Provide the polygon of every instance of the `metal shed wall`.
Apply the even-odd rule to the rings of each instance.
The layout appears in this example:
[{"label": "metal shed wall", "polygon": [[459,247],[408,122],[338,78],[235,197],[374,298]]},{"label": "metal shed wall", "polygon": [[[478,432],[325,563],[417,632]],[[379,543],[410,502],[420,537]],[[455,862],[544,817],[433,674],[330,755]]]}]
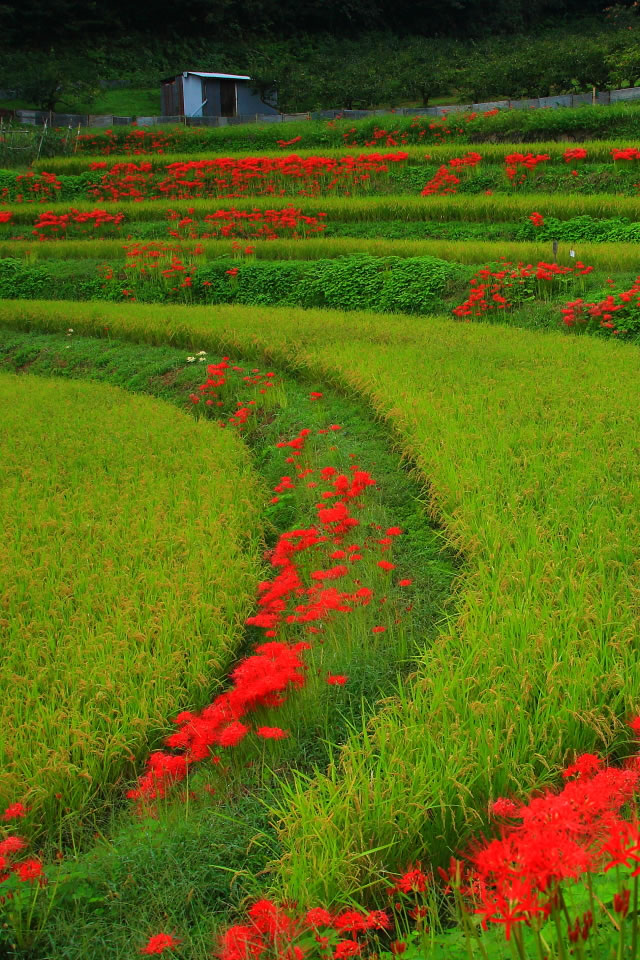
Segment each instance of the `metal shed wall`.
[{"label": "metal shed wall", "polygon": [[185,77],[181,77],[184,94],[184,114],[187,116],[202,116],[202,105],[204,97],[202,95],[202,81],[200,77],[190,74]]},{"label": "metal shed wall", "polygon": [[264,104],[260,99],[259,95],[251,90],[250,84],[246,81],[238,81],[237,88],[237,111],[239,115],[260,114],[278,114],[278,108]]}]

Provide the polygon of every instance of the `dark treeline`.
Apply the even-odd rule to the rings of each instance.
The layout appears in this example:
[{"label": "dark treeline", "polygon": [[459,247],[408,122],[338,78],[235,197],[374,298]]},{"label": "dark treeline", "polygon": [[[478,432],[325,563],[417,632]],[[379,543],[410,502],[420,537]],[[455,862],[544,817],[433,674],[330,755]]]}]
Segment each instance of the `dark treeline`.
[{"label": "dark treeline", "polygon": [[604,6],[603,0],[495,0],[490,5],[484,0],[344,0],[230,0],[156,0],[153,4],[133,3],[127,0],[35,0],[6,0],[0,4],[0,44],[10,47],[41,48],[133,32],[143,32],[158,37],[182,37],[237,38],[248,32],[263,31],[273,37],[320,33],[330,33],[353,37],[369,32],[389,31],[397,35],[447,36],[468,37],[490,32],[508,33],[515,30],[529,30],[541,23],[599,14]]},{"label": "dark treeline", "polygon": [[557,0],[552,18],[547,0],[497,0],[480,12],[480,0],[443,0],[438,4],[383,0],[315,0],[294,9],[293,0],[223,0],[185,0],[179,3],[161,0],[149,7],[115,0],[77,4],[76,0],[24,0],[21,5],[0,2],[0,88],[29,106],[64,112],[101,112],[90,108],[107,88],[159,90],[163,78],[188,69],[248,73],[265,103],[277,92],[279,107],[286,112],[339,108],[393,107],[409,103],[428,105],[435,97],[456,97],[462,102],[543,96],[640,84],[639,4],[615,5],[597,13],[594,0],[580,0],[580,17],[571,15],[575,0]]}]

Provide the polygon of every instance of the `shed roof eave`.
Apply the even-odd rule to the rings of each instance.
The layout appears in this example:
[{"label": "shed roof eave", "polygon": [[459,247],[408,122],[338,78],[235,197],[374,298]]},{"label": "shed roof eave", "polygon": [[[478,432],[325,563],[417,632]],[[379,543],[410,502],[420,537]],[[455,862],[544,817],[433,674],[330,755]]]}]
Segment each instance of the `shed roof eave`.
[{"label": "shed roof eave", "polygon": [[169,83],[181,76],[196,76],[204,78],[234,79],[239,80],[249,80],[252,78],[247,75],[234,75],[221,73],[217,73],[193,71],[185,71],[160,80],[163,83]]},{"label": "shed roof eave", "polygon": [[247,75],[235,75],[223,73],[214,73],[194,71],[186,71],[188,74],[205,78],[235,79],[242,80],[248,80],[252,78]]}]

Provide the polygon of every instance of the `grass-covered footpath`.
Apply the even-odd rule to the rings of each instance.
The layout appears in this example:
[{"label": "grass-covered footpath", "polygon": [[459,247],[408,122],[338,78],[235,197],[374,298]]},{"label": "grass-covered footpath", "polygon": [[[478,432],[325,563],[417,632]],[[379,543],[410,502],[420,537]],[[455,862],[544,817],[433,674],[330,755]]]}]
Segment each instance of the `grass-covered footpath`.
[{"label": "grass-covered footpath", "polygon": [[[636,806],[640,693],[637,675],[638,411],[637,150],[630,141],[575,143],[570,118],[561,141],[536,143],[459,146],[452,128],[427,161],[410,139],[426,128],[406,126],[406,157],[388,162],[357,158],[373,131],[362,121],[323,155],[312,144],[284,166],[266,132],[261,155],[226,157],[224,174],[203,155],[167,172],[182,156],[74,156],[44,162],[27,182],[3,174],[7,191],[28,182],[27,203],[8,192],[0,209],[0,373],[6,409],[3,566],[20,586],[1,594],[0,621],[15,655],[0,678],[9,728],[0,786],[5,807],[3,929],[7,955],[33,960],[161,953],[190,960],[340,960],[348,956],[437,960],[636,958],[639,950]],[[96,178],[110,196],[76,199]],[[152,199],[164,176],[174,196]],[[156,149],[185,150],[179,139]]]}]

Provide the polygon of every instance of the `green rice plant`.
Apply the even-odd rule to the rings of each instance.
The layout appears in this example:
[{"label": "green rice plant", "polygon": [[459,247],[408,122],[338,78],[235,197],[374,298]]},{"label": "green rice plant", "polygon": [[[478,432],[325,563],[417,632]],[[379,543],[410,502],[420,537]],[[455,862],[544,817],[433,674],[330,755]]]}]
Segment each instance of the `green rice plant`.
[{"label": "green rice plant", "polygon": [[640,356],[634,347],[582,337],[458,323],[439,317],[415,318],[359,313],[220,307],[215,314],[196,308],[30,303],[0,304],[0,321],[14,327],[59,330],[70,323],[86,332],[105,330],[131,340],[213,348],[237,343],[339,384],[363,398],[393,428],[399,445],[431,487],[430,511],[442,521],[448,542],[463,554],[467,563],[457,582],[457,611],[416,660],[414,676],[376,718],[353,736],[330,771],[298,783],[280,809],[283,852],[278,877],[288,897],[312,904],[367,891],[373,899],[380,874],[419,858],[442,862],[485,822],[489,802],[498,795],[519,796],[546,783],[570,754],[606,748],[623,755],[629,744],[623,721],[637,709],[640,687],[636,669],[638,625],[636,570],[638,566],[640,467],[635,449],[640,423]]},{"label": "green rice plant", "polygon": [[[519,194],[420,196],[389,196],[300,198],[299,205],[306,215],[326,214],[327,222],[373,222],[393,220],[422,221],[434,220],[486,222],[509,221],[526,218],[533,211],[562,220],[584,215],[596,218],[611,217],[627,217],[634,221],[638,214],[638,201],[633,197],[622,197],[611,194],[586,195],[530,194]],[[279,209],[290,205],[291,198],[254,197],[250,200],[242,199],[227,201],[197,199],[170,203],[164,201],[114,202],[113,211],[120,211],[140,222],[168,219],[170,211],[177,211],[180,215],[201,218],[219,208],[230,206],[243,210]],[[31,204],[7,204],[2,211],[11,213],[14,224],[31,224],[35,211]],[[74,208],[83,211],[94,210],[96,203],[80,200],[73,203]],[[56,209],[58,205],[52,202],[50,209]]]},{"label": "green rice plant", "polygon": [[[514,261],[537,262],[541,260],[552,260],[554,256],[553,244],[548,242],[433,240],[410,240],[364,239],[324,236],[297,240],[254,241],[252,255],[244,255],[234,250],[233,241],[217,240],[196,242],[186,241],[180,246],[186,256],[191,255],[196,246],[202,249],[201,264],[221,257],[236,258],[236,265],[257,260],[316,260],[365,254],[369,256],[410,258],[428,256],[469,264],[496,262],[502,257]],[[103,239],[89,242],[83,241],[61,241],[51,244],[26,245],[20,241],[0,243],[0,258],[23,259],[33,265],[51,260],[84,260],[117,262],[123,258],[123,246],[121,241]],[[564,241],[558,245],[558,263],[569,265],[577,259],[613,274],[623,271],[634,271],[638,265],[637,243],[593,243],[580,241],[570,244]]]},{"label": "green rice plant", "polygon": [[[443,164],[468,152],[468,146],[459,144],[431,144],[425,145],[400,144],[396,147],[385,146],[373,147],[346,147],[299,148],[299,143],[286,147],[250,151],[246,149],[225,151],[225,156],[234,157],[254,156],[269,157],[293,155],[304,158],[319,155],[335,158],[354,155],[363,156],[400,151],[408,155],[408,163],[421,165],[428,161]],[[551,163],[564,163],[563,156],[564,152],[575,147],[575,142],[543,141],[530,144],[522,143],[485,143],[478,150],[485,164],[502,164],[506,155],[512,152],[549,154]],[[99,155],[76,154],[72,156],[49,157],[34,161],[30,169],[65,175],[76,175],[89,171],[91,163],[104,162],[106,157]],[[626,140],[580,141],[580,147],[588,151],[587,163],[606,163],[611,161],[611,150],[629,145]],[[146,154],[144,160],[151,163],[153,170],[161,170],[172,163],[185,162],[185,153]],[[132,162],[131,154],[111,154],[106,161],[109,166]],[[211,159],[214,155],[210,151],[189,154],[188,159],[192,161]]]},{"label": "green rice plant", "polygon": [[29,809],[25,826],[33,836],[45,829],[66,837],[115,796],[159,737],[173,711],[188,704],[203,706],[233,654],[253,597],[259,550],[258,507],[263,493],[239,439],[160,402],[130,395],[108,386],[1,375],[2,449],[0,580],[3,584],[0,624],[5,652],[0,669],[3,738],[1,750],[0,807],[21,800]]}]

